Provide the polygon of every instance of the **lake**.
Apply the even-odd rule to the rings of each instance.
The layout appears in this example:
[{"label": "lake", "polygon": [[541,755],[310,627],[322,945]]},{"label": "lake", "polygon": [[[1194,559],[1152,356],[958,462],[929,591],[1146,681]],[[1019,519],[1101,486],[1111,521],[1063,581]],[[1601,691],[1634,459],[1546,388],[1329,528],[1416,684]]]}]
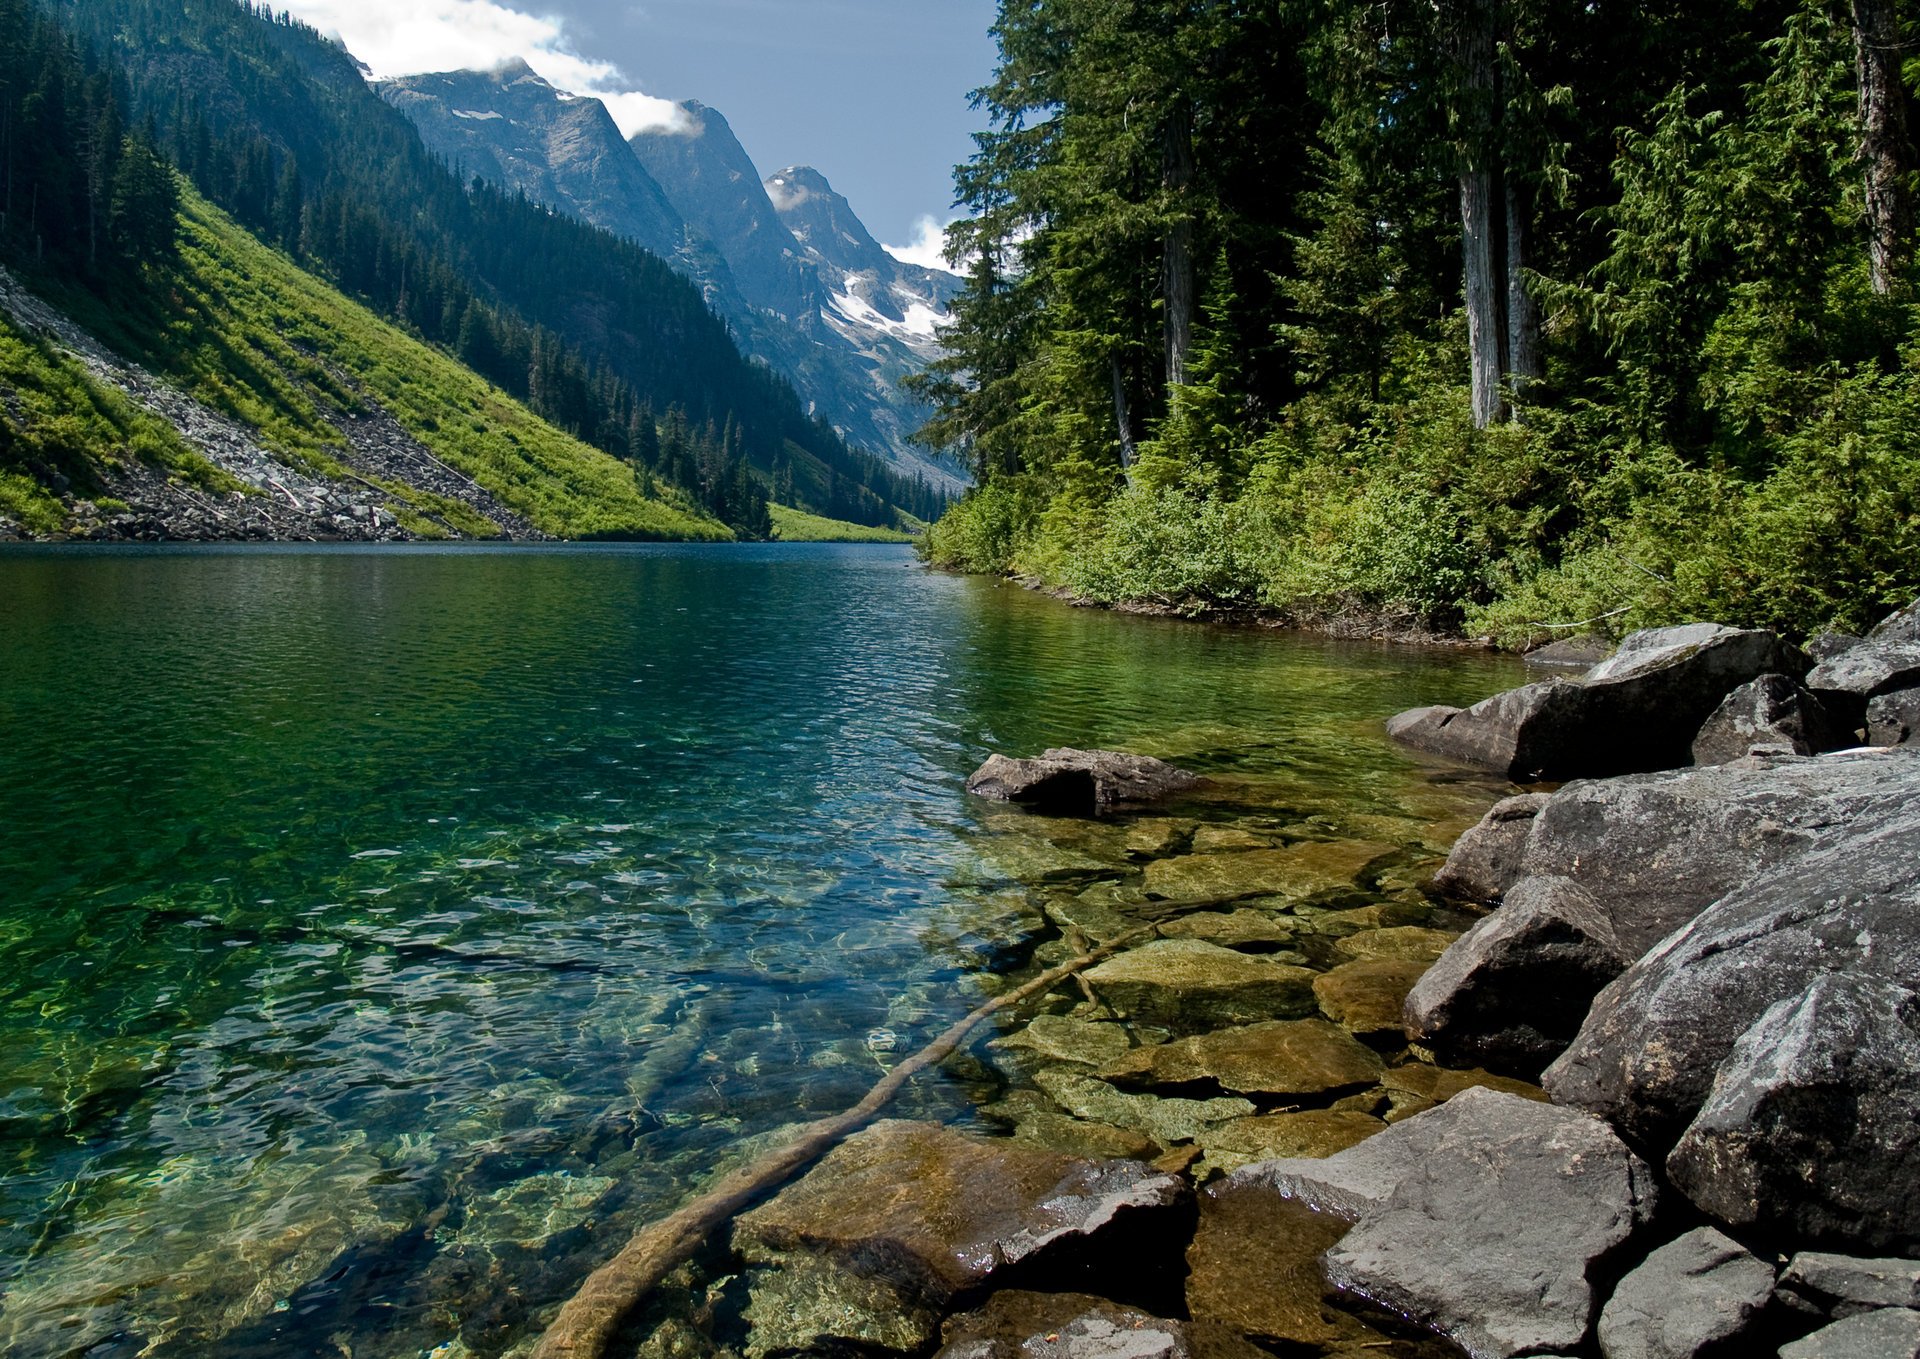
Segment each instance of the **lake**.
[{"label": "lake", "polygon": [[[1103,745],[1163,756],[1215,777],[1216,794],[1191,814],[1387,839],[1420,863],[1501,793],[1501,785],[1424,768],[1385,742],[1381,719],[1415,703],[1469,701],[1517,681],[1518,663],[1482,654],[1413,650],[1079,610],[996,581],[931,575],[898,547],[744,547],[0,549],[0,1347],[12,1356],[355,1354],[496,1353],[629,1233],[774,1129],[843,1107],[1045,941],[1048,885],[1098,879],[1111,836],[969,800],[962,783],[988,752]],[[976,1125],[1002,1078],[978,1061],[918,1080],[897,1112]]]}]

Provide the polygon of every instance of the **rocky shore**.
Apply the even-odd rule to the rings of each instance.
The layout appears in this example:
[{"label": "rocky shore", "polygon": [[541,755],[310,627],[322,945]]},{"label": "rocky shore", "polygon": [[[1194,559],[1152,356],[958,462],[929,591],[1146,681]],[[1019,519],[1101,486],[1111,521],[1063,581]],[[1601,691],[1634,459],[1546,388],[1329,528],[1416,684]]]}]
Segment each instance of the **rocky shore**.
[{"label": "rocky shore", "polygon": [[[1047,961],[1156,920],[1155,936],[1086,972],[1083,985],[989,1047],[1011,1084],[984,1117],[1010,1137],[897,1120],[869,1127],[736,1225],[728,1250],[747,1359],[799,1353],[936,1354],[952,1359],[1304,1355],[1599,1355],[1612,1359],[1755,1354],[1797,1359],[1920,1355],[1920,751],[1920,603],[1865,638],[1822,638],[1808,654],[1770,635],[1702,625],[1636,634],[1582,675],[1524,686],[1467,709],[1416,709],[1390,727],[1410,747],[1522,782],[1566,781],[1505,799],[1455,842],[1442,868],[1414,873],[1392,844],[1190,820],[1149,803],[1191,792],[1190,775],[1134,757],[1069,751],[989,762],[974,791],[1068,817],[1103,813],[1139,865],[1137,878],[1050,897]],[[636,1354],[728,1352],[696,1314],[654,1312],[633,1336]]]}]

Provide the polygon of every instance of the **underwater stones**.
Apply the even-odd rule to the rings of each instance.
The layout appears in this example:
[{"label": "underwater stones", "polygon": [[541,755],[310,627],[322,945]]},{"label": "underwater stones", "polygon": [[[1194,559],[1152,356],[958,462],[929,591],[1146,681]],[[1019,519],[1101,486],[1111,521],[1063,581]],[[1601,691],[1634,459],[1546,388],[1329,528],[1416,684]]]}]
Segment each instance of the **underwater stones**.
[{"label": "underwater stones", "polygon": [[1150,1160],[1161,1153],[1161,1145],[1143,1132],[1075,1118],[1055,1110],[1036,1110],[1024,1114],[1014,1126],[1013,1137],[1064,1154],[1099,1160],[1116,1159]]},{"label": "underwater stones", "polygon": [[1435,889],[1450,897],[1483,903],[1496,901],[1521,877],[1521,862],[1533,821],[1549,800],[1549,795],[1536,793],[1506,798],[1492,807],[1479,823],[1460,836],[1432,881]]},{"label": "underwater stones", "polygon": [[1309,1110],[1259,1115],[1233,1120],[1200,1130],[1196,1139],[1205,1153],[1204,1170],[1226,1173],[1257,1162],[1285,1158],[1322,1158],[1345,1150],[1384,1130],[1389,1125],[1366,1113],[1341,1110]]},{"label": "underwater stones", "polygon": [[939,1315],[955,1296],[985,1284],[995,1273],[1061,1241],[1085,1239],[1113,1228],[1117,1220],[1172,1207],[1185,1193],[1181,1182],[1133,1161],[1094,1162],[1056,1154],[1012,1139],[977,1139],[934,1125],[890,1119],[847,1139],[801,1180],[736,1221],[733,1247],[753,1268],[747,1316],[753,1328],[748,1354],[757,1356],[833,1342],[912,1350],[932,1339]]},{"label": "underwater stones", "polygon": [[1382,1077],[1381,1084],[1390,1093],[1404,1093],[1439,1105],[1471,1090],[1484,1089],[1537,1102],[1546,1102],[1548,1096],[1539,1086],[1479,1069],[1456,1070],[1411,1063],[1389,1069]]},{"label": "underwater stones", "polygon": [[1296,899],[1332,892],[1352,890],[1359,875],[1374,861],[1397,851],[1392,845],[1362,841],[1305,841],[1279,849],[1249,849],[1217,853],[1195,853],[1149,862],[1143,880],[1147,897],[1181,903],[1227,902],[1255,896],[1278,895]]},{"label": "underwater stones", "polygon": [[1405,1032],[1449,1061],[1466,1061],[1537,1073],[1564,1049],[1582,1025],[1595,994],[1625,969],[1629,961],[1588,934],[1581,923],[1599,914],[1599,907],[1581,886],[1564,878],[1533,877],[1510,890],[1506,904],[1470,929],[1414,984],[1405,1001]]},{"label": "underwater stones", "polygon": [[1150,803],[1199,786],[1204,780],[1155,758],[1111,751],[1053,748],[1032,759],[1014,759],[995,753],[967,781],[967,791],[978,796],[1063,815],[1086,816],[1121,805]]},{"label": "underwater stones", "polygon": [[578,1227],[590,1217],[599,1201],[617,1182],[611,1177],[570,1175],[562,1170],[526,1176],[490,1193],[478,1195],[469,1202],[462,1225],[451,1241],[456,1245],[485,1248],[506,1244],[534,1250],[562,1232]]},{"label": "underwater stones", "polygon": [[1341,1028],[1320,1018],[1262,1023],[1209,1033],[1131,1051],[1097,1073],[1104,1079],[1123,1088],[1211,1084],[1233,1093],[1291,1097],[1314,1096],[1376,1084],[1385,1069],[1380,1057]]},{"label": "underwater stones", "polygon": [[1210,1322],[1269,1346],[1323,1346],[1345,1339],[1362,1340],[1360,1323],[1326,1304],[1327,1287],[1318,1257],[1347,1231],[1347,1222],[1271,1192],[1261,1185],[1229,1180],[1212,1185],[1199,1195],[1199,1221],[1188,1253],[1187,1302],[1190,1315],[1198,1322]]},{"label": "underwater stones", "polygon": [[1271,839],[1232,825],[1203,824],[1194,829],[1191,839],[1192,852],[1199,854],[1270,848],[1274,847]]},{"label": "underwater stones", "polygon": [[1187,1326],[1099,1298],[1077,1294],[1034,1293],[1009,1290],[993,1295],[981,1309],[949,1319],[943,1331],[943,1346],[934,1359],[1190,1359]]},{"label": "underwater stones", "polygon": [[1597,1332],[1604,1359],[1694,1359],[1702,1354],[1719,1352],[1748,1333],[1770,1299],[1774,1288],[1774,1270],[1718,1230],[1702,1226],[1653,1251],[1643,1262],[1623,1278],[1601,1312]]},{"label": "underwater stones", "polygon": [[1127,1030],[1119,1024],[1107,1021],[1090,1021],[1067,1016],[1038,1015],[1018,1031],[996,1041],[1000,1047],[1028,1049],[1043,1058],[1100,1067],[1123,1057],[1134,1046]]},{"label": "underwater stones", "polygon": [[1403,1028],[1403,1014],[1410,991],[1428,969],[1425,963],[1400,959],[1373,959],[1342,964],[1314,978],[1313,991],[1324,1015],[1357,1035],[1398,1034]]},{"label": "underwater stones", "polygon": [[1082,974],[1098,996],[1126,1017],[1164,1025],[1178,1033],[1191,1033],[1276,1018],[1304,1017],[1315,1010],[1312,970],[1193,939],[1156,940],[1125,952]]},{"label": "underwater stones", "polygon": [[1158,858],[1175,852],[1187,843],[1195,830],[1194,822],[1167,819],[1142,817],[1131,821],[1127,826],[1123,847],[1128,856],[1134,858]]},{"label": "underwater stones", "polygon": [[1786,675],[1767,674],[1733,691],[1705,722],[1692,745],[1692,763],[1697,766],[1724,764],[1747,756],[1763,746],[1805,756],[1851,744],[1851,732],[1831,716],[1819,699],[1797,681]]},{"label": "underwater stones", "polygon": [[1294,932],[1290,925],[1263,911],[1242,908],[1231,912],[1200,911],[1172,920],[1161,926],[1160,933],[1164,938],[1193,938],[1244,951],[1271,952],[1286,948],[1294,942]]},{"label": "underwater stones", "polygon": [[1340,938],[1334,945],[1335,954],[1349,961],[1391,959],[1406,961],[1431,962],[1439,958],[1458,936],[1449,932],[1415,926],[1397,926],[1357,932]]},{"label": "underwater stones", "polygon": [[1236,1097],[1196,1099],[1123,1092],[1104,1081],[1064,1068],[1053,1068],[1036,1073],[1033,1081],[1057,1104],[1077,1118],[1142,1132],[1163,1144],[1194,1141],[1207,1127],[1254,1114],[1257,1108],[1248,1100]]},{"label": "underwater stones", "polygon": [[1596,1306],[1588,1273],[1642,1231],[1654,1212],[1657,1190],[1653,1173],[1598,1119],[1491,1091],[1474,1090],[1320,1164],[1348,1157],[1398,1158],[1384,1201],[1371,1200],[1350,1232],[1325,1256],[1330,1280],[1429,1326],[1477,1356],[1500,1359],[1543,1352],[1569,1352],[1585,1338]]}]

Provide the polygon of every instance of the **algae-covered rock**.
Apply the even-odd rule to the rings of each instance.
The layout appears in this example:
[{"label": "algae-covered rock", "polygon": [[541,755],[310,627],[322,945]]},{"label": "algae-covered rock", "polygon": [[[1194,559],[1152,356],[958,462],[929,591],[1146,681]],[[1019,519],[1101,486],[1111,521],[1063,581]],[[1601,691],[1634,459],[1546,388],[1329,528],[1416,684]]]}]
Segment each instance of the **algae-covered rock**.
[{"label": "algae-covered rock", "polygon": [[1008,1291],[995,1294],[981,1309],[949,1319],[943,1331],[944,1344],[935,1359],[1188,1359],[1192,1354],[1185,1325],[1089,1295]]},{"label": "algae-covered rock", "polygon": [[1111,751],[1053,748],[1032,759],[1016,759],[994,754],[968,779],[967,790],[977,796],[1066,815],[1087,816],[1116,806],[1153,802],[1201,785],[1200,777],[1151,757]]},{"label": "algae-covered rock", "polygon": [[1429,963],[1439,958],[1458,936],[1450,932],[1414,926],[1400,926],[1358,932],[1339,939],[1334,945],[1335,953],[1349,961],[1391,959]]},{"label": "algae-covered rock", "polygon": [[1457,1070],[1417,1064],[1408,1064],[1389,1070],[1382,1078],[1382,1084],[1390,1091],[1402,1091],[1440,1104],[1473,1089],[1486,1089],[1541,1103],[1547,1102],[1547,1093],[1536,1085],[1480,1069]]},{"label": "algae-covered rock", "polygon": [[1306,841],[1280,849],[1243,849],[1235,852],[1197,853],[1153,861],[1145,869],[1145,890],[1150,897],[1185,903],[1223,902],[1261,895],[1280,895],[1294,900],[1329,892],[1353,890],[1359,877],[1371,863],[1398,851],[1392,845],[1363,841]]},{"label": "algae-covered rock", "polygon": [[1305,1017],[1315,1009],[1312,986],[1315,973],[1306,968],[1196,940],[1157,940],[1118,955],[1084,974],[1097,994],[1127,1017],[1165,1025],[1183,1034],[1277,1018]]},{"label": "algae-covered rock", "polygon": [[1196,1099],[1123,1092],[1104,1081],[1063,1066],[1036,1073],[1035,1082],[1058,1105],[1078,1118],[1140,1131],[1165,1144],[1192,1141],[1207,1127],[1255,1113],[1255,1106],[1245,1098],[1227,1097]]},{"label": "algae-covered rock", "polygon": [[1017,1032],[996,1041],[999,1046],[1025,1049],[1047,1059],[1099,1066],[1118,1060],[1131,1050],[1133,1043],[1126,1029],[1120,1024],[1108,1021],[1091,1021],[1065,1016],[1039,1015]]},{"label": "algae-covered rock", "polygon": [[1346,963],[1316,977],[1312,987],[1323,1014],[1357,1035],[1400,1033],[1408,995],[1428,968],[1423,962],[1387,958]]},{"label": "algae-covered rock", "polygon": [[555,1235],[583,1224],[616,1181],[610,1177],[572,1175],[559,1171],[530,1175],[470,1201],[461,1227],[452,1238],[453,1244],[486,1248],[506,1244],[531,1249],[539,1247]]},{"label": "algae-covered rock", "polygon": [[1129,1052],[1097,1073],[1103,1078],[1124,1088],[1212,1085],[1233,1093],[1288,1097],[1317,1096],[1376,1084],[1385,1069],[1380,1057],[1344,1029],[1323,1019],[1269,1022],[1213,1032]]},{"label": "algae-covered rock", "polygon": [[1160,930],[1162,937],[1199,939],[1242,951],[1272,953],[1286,949],[1294,942],[1294,931],[1284,920],[1264,911],[1242,908],[1230,912],[1200,911],[1167,922]]},{"label": "algae-covered rock", "polygon": [[1056,1154],[1013,1139],[975,1139],[933,1124],[892,1120],[875,1125],[842,1143],[805,1177],[736,1222],[733,1247],[753,1269],[747,1315],[753,1330],[747,1353],[758,1356],[834,1343],[896,1349],[915,1349],[933,1339],[938,1317],[956,1295],[981,1287],[998,1272],[1058,1243],[1083,1240],[1114,1228],[1117,1221],[1170,1208],[1184,1196],[1183,1183],[1134,1161],[1097,1162]]},{"label": "algae-covered rock", "polygon": [[1366,1113],[1332,1110],[1308,1110],[1251,1116],[1200,1130],[1197,1139],[1205,1154],[1204,1169],[1214,1172],[1229,1172],[1251,1163],[1282,1158],[1318,1158],[1341,1152],[1386,1129],[1387,1123]]},{"label": "algae-covered rock", "polygon": [[1344,1341],[1359,1343],[1371,1339],[1359,1322],[1330,1305],[1319,1256],[1347,1232],[1348,1223],[1266,1190],[1228,1180],[1201,1192],[1199,1221],[1188,1255],[1187,1304],[1194,1320],[1213,1322],[1268,1346],[1325,1346]]}]

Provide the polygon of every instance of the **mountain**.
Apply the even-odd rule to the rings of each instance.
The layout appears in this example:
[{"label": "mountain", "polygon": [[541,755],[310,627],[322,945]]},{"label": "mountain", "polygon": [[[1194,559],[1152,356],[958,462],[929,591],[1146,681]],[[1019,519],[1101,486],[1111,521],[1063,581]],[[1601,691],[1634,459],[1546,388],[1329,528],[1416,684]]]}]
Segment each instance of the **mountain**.
[{"label": "mountain", "polygon": [[[743,349],[792,382],[811,414],[825,420],[840,436],[885,458],[895,472],[950,495],[966,484],[952,464],[914,445],[909,437],[926,416],[925,408],[899,388],[901,378],[924,367],[937,351],[933,327],[960,284],[950,275],[894,262],[818,173],[798,168],[764,181],[722,114],[696,101],[685,102],[674,125],[640,133],[621,148],[611,142],[612,121],[598,101],[559,91],[518,63],[495,71],[437,73],[380,82],[379,94],[414,123],[426,144],[449,162],[642,245],[698,284]],[[798,240],[796,228],[811,231],[823,207],[843,219],[861,255],[854,264],[845,245]],[[788,195],[775,181],[804,175],[806,191]],[[662,227],[655,190],[671,209],[673,224]]]},{"label": "mountain", "polygon": [[[415,123],[376,94],[352,55],[305,24],[228,0],[77,0],[58,11],[78,50],[87,52],[132,126],[150,126],[161,148],[207,198],[257,236],[419,338],[443,347],[560,429],[693,494],[699,504],[734,523],[765,519],[755,500],[771,491],[816,514],[874,526],[938,512],[938,494],[846,443],[768,364],[745,358],[704,292],[666,261],[631,240],[455,167],[462,158],[428,146]],[[607,133],[602,110],[586,107],[542,134],[495,146],[508,163],[552,160],[557,145],[576,179],[585,169],[571,151]],[[613,168],[595,184],[637,192],[634,210],[660,220],[659,204],[635,173]],[[523,98],[534,92],[517,71],[490,98]],[[503,115],[448,119],[463,126],[510,121]]]}]

